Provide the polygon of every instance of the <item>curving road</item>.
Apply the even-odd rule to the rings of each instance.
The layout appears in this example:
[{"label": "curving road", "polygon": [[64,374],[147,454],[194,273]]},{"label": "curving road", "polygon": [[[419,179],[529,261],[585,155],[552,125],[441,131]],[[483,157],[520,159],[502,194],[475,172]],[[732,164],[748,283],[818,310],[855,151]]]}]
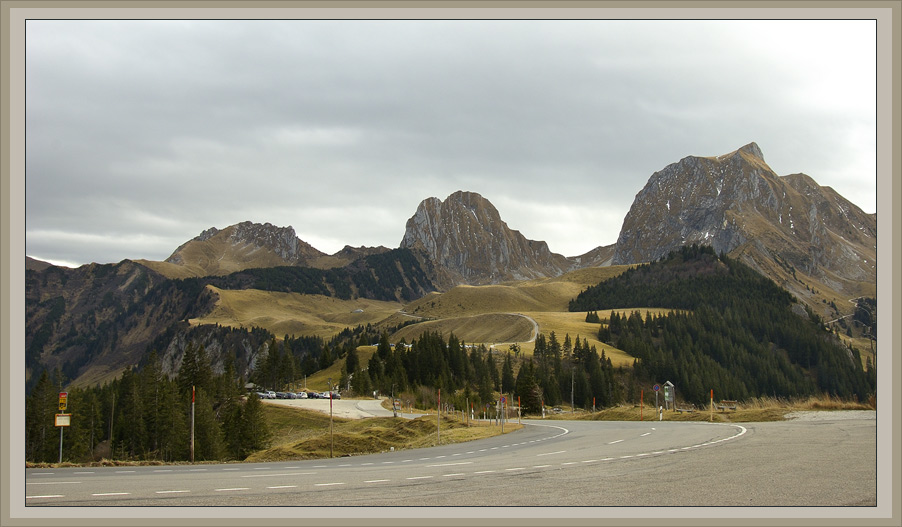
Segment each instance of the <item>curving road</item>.
[{"label": "curving road", "polygon": [[766,423],[724,424],[674,422],[526,421],[523,430],[474,442],[364,456],[324,460],[253,464],[227,464],[113,468],[27,469],[24,496],[27,506],[391,506],[395,507],[448,506],[822,506],[874,505],[876,501],[876,419],[827,420]]}]

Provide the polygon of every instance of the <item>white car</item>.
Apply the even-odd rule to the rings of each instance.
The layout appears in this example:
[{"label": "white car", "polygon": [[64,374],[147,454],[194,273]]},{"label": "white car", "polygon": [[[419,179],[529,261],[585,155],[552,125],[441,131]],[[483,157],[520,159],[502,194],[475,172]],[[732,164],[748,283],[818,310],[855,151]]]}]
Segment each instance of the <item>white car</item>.
[{"label": "white car", "polygon": [[301,399],[307,399],[308,397],[306,392],[297,392],[296,397],[296,398]]}]

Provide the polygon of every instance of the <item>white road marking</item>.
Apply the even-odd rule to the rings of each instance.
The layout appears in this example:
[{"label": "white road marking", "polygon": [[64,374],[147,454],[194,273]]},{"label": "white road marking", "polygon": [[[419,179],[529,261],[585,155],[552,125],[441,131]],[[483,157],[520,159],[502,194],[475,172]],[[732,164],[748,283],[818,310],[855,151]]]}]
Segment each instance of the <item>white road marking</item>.
[{"label": "white road marking", "polygon": [[420,476],[418,477],[411,477],[405,478],[408,480],[428,479],[430,479],[434,477],[432,476]]},{"label": "white road marking", "polygon": [[243,478],[249,478],[270,477],[291,476],[306,475],[310,475],[317,474],[314,472],[300,472],[296,473],[292,473],[272,474],[260,474],[246,475],[240,476]]},{"label": "white road marking", "polygon": [[191,491],[189,490],[166,490],[162,491],[156,491],[155,493],[159,494],[178,493],[187,493]]},{"label": "white road marking", "polygon": [[479,471],[473,473],[475,474],[481,474],[492,473],[497,472],[494,470],[488,470],[484,471]]},{"label": "white road marking", "polygon": [[26,482],[27,485],[46,485],[67,484],[80,484],[83,482],[71,482],[68,481],[64,482]]},{"label": "white road marking", "polygon": [[133,473],[136,471],[132,470],[122,470],[118,471],[116,471],[114,472],[118,474],[125,473]]},{"label": "white road marking", "polygon": [[438,467],[449,466],[464,465],[471,464],[474,462],[459,462],[455,463],[447,463],[439,464],[427,465],[427,467]]},{"label": "white road marking", "polygon": [[330,486],[343,485],[346,483],[342,482],[335,482],[331,483],[325,483],[315,484],[315,486]]},{"label": "white road marking", "polygon": [[373,483],[388,482],[391,480],[387,479],[381,479],[377,480],[372,480],[364,481],[364,483]]},{"label": "white road marking", "polygon": [[444,474],[443,477],[449,477],[460,476],[464,476],[464,474],[462,473],[454,473],[450,474]]},{"label": "white road marking", "polygon": [[640,437],[644,437],[649,435],[652,433],[650,432],[646,432],[648,433],[641,434]]},{"label": "white road marking", "polygon": [[37,495],[33,496],[26,496],[26,499],[32,499],[51,498],[57,498],[64,497],[64,495]]},{"label": "white road marking", "polygon": [[268,489],[272,489],[291,488],[297,488],[297,485],[284,485],[280,486],[273,486],[265,487]]},{"label": "white road marking", "polygon": [[109,493],[95,493],[91,495],[94,496],[112,496],[125,495],[129,495],[129,493],[121,492],[111,492]]},{"label": "white road marking", "polygon": [[73,474],[77,475],[80,474],[92,474],[95,472],[74,472]]},{"label": "white road marking", "polygon": [[539,465],[538,466],[534,466],[532,467],[537,469],[540,468],[546,468],[550,466],[551,465]]},{"label": "white road marking", "polygon": [[234,491],[249,490],[249,488],[243,487],[241,488],[230,488],[214,489],[214,491],[219,492]]},{"label": "white road marking", "polygon": [[[172,472],[172,470],[170,469],[160,469],[152,471],[156,473],[168,472]],[[239,470],[237,469],[223,469],[226,470]]]},{"label": "white road marking", "polygon": [[621,440],[616,440],[608,443],[608,445],[610,445],[618,443],[624,441],[623,439],[619,439]]},{"label": "white road marking", "polygon": [[565,451],[555,451],[557,452],[553,452],[547,453],[537,454],[536,457],[544,456],[549,455],[553,455],[567,452]]},{"label": "white road marking", "polygon": [[509,471],[525,470],[525,468],[523,467],[518,467],[514,468],[510,468],[504,470]]}]

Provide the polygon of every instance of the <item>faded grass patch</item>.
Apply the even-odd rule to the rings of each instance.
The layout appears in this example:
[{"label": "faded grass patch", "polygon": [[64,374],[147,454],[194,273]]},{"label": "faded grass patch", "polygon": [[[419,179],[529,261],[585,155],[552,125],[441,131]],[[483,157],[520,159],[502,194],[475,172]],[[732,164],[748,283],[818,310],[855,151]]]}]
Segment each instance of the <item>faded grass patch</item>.
[{"label": "faded grass patch", "polygon": [[[320,413],[297,408],[266,405],[266,418],[273,436],[272,447],[253,454],[247,458],[246,462],[280,461],[330,458],[330,448],[333,457],[343,457],[402,450],[435,446],[438,440],[437,427],[437,416],[433,414],[414,419],[385,417],[352,420],[335,418],[331,435],[329,417]],[[449,414],[441,417],[441,444],[451,444],[500,435],[500,426],[493,426],[487,423],[467,423]],[[504,433],[512,432],[523,426],[514,424],[505,424]]]}]

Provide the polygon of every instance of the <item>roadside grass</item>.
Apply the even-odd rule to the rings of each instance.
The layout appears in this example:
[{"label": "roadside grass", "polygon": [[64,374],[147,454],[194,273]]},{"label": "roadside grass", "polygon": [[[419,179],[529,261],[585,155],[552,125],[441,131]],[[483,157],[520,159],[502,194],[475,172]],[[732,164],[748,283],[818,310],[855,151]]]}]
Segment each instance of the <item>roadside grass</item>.
[{"label": "roadside grass", "polygon": [[[687,411],[666,410],[662,413],[664,421],[756,422],[785,421],[787,415],[793,412],[818,411],[876,410],[876,399],[872,397],[870,401],[863,403],[843,400],[827,395],[814,397],[785,399],[769,397],[755,398],[737,403],[736,410],[716,408],[721,402],[716,400],[713,413],[709,407],[698,408],[676,405]],[[593,412],[579,409],[573,413],[566,411],[562,413],[548,415],[545,419],[558,420],[569,420],[652,421],[659,421],[659,416],[652,405],[621,405]]]},{"label": "roadside grass", "polygon": [[[327,458],[331,457],[343,457],[437,446],[437,416],[433,414],[414,419],[394,418],[390,417],[358,419],[333,418],[333,429],[331,433],[329,416],[313,411],[299,408],[265,405],[265,414],[273,439],[270,448],[252,454],[244,461],[252,462],[302,460]],[[481,422],[471,422],[469,426],[459,418],[448,414],[441,417],[441,444],[458,443],[500,435],[501,427]],[[504,434],[519,429],[523,426],[511,423],[504,426]]]}]

